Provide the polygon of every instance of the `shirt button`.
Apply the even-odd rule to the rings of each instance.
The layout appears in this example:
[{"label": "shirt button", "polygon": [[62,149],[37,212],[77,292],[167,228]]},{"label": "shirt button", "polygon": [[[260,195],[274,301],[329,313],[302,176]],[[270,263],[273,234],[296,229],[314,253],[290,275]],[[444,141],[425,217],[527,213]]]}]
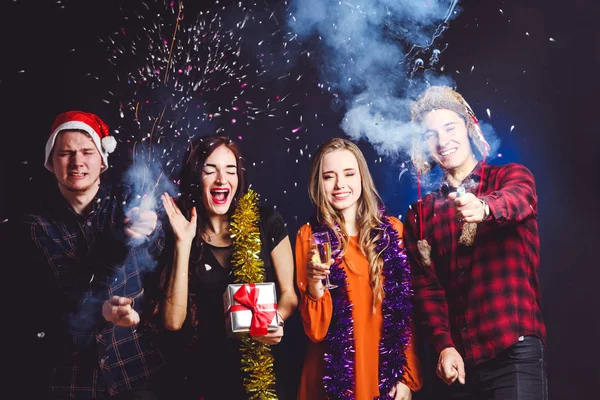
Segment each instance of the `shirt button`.
[{"label": "shirt button", "polygon": [[92,226],[92,225],[91,221],[87,221],[86,225],[87,223],[87,226]]},{"label": "shirt button", "polygon": [[462,333],[463,332],[467,332],[467,327],[465,326],[461,328]]},{"label": "shirt button", "polygon": [[465,270],[461,268],[459,272],[460,275],[463,276],[465,275]]}]

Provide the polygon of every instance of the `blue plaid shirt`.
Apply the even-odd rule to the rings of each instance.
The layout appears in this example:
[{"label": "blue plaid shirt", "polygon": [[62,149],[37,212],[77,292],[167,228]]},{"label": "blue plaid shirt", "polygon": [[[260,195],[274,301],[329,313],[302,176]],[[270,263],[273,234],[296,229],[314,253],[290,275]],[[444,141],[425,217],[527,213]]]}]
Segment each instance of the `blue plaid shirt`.
[{"label": "blue plaid shirt", "polygon": [[86,216],[78,215],[64,199],[56,186],[39,197],[34,210],[25,214],[23,224],[28,248],[25,256],[31,261],[26,265],[34,283],[32,295],[37,298],[34,326],[49,375],[49,388],[52,395],[80,399],[95,398],[101,394],[113,395],[156,384],[158,373],[163,365],[163,357],[156,348],[152,333],[142,328],[143,324],[132,327],[119,327],[104,320],[101,310],[104,301],[114,295],[135,298],[134,307],[144,320],[144,287],[147,280],[152,279],[157,257],[164,247],[164,233],[159,224],[150,239],[142,244],[129,241],[124,232],[124,210],[130,206],[131,191],[127,188],[101,185],[93,204],[93,210]]}]

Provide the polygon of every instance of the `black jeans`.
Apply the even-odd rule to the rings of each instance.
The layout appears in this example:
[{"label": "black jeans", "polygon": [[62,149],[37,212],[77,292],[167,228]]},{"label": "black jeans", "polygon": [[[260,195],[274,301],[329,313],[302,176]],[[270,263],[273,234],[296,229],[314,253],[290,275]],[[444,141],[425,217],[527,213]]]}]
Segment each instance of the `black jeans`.
[{"label": "black jeans", "polygon": [[449,386],[437,377],[434,390],[434,400],[441,400],[447,399],[456,400],[548,400],[546,356],[545,349],[540,339],[533,336],[527,336],[492,359],[474,367],[466,367],[466,382],[463,386],[457,382]]}]

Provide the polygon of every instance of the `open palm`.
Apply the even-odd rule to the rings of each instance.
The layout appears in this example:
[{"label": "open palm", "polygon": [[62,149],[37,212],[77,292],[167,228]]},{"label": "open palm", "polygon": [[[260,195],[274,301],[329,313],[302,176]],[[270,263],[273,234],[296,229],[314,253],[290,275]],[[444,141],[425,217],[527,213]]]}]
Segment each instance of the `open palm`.
[{"label": "open palm", "polygon": [[191,219],[188,221],[182,213],[172,197],[166,193],[162,195],[162,201],[175,237],[176,241],[181,242],[191,242],[194,237],[195,237],[197,224],[197,212],[195,207],[192,208],[191,213]]}]

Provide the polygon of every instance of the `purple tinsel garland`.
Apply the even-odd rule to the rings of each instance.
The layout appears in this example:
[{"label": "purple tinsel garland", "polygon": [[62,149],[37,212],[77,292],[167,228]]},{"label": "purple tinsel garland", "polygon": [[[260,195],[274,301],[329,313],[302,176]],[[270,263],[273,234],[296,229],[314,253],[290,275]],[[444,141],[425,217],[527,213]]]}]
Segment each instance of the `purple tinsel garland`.
[{"label": "purple tinsel garland", "polygon": [[385,296],[382,305],[383,323],[381,340],[379,346],[380,357],[379,362],[379,383],[380,399],[390,399],[388,392],[401,380],[406,364],[405,351],[411,335],[412,293],[410,274],[410,267],[405,249],[400,247],[400,241],[398,233],[391,225],[388,218],[384,218],[382,223],[383,237],[377,244],[377,251],[383,250],[384,265],[383,270]]},{"label": "purple tinsel garland", "polygon": [[[405,350],[410,338],[410,318],[412,310],[411,303],[412,290],[410,286],[410,268],[404,248],[400,248],[400,241],[398,233],[391,225],[387,217],[383,217],[381,229],[383,233],[377,244],[377,251],[382,253],[384,261],[383,271],[384,283],[383,287],[385,296],[382,305],[383,324],[381,340],[379,346],[380,353],[379,366],[379,399],[389,399],[388,393],[401,378],[406,364]],[[315,231],[329,231],[335,261],[330,270],[330,280],[339,287],[331,291],[333,307],[333,314],[329,330],[325,339],[329,347],[324,356],[325,366],[323,381],[326,396],[330,399],[355,399],[355,363],[354,332],[352,312],[353,306],[348,299],[347,274],[341,266],[340,250],[335,251],[338,247],[338,241],[333,231],[322,225],[317,225]]]}]

